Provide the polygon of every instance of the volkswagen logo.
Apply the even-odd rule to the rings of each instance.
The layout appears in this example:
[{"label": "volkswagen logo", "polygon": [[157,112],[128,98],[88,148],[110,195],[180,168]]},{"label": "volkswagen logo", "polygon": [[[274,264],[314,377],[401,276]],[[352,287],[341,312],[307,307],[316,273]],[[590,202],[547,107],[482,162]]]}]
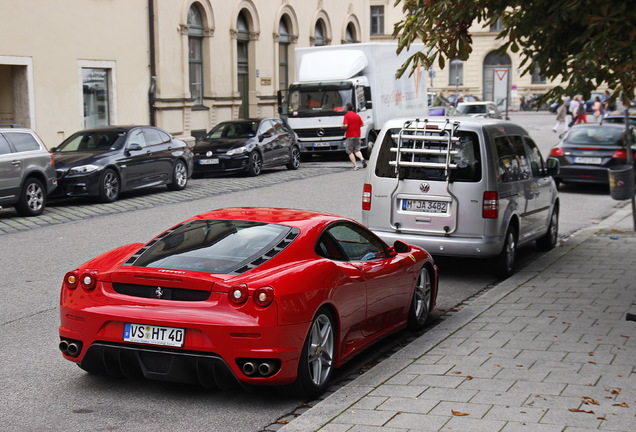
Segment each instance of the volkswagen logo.
[{"label": "volkswagen logo", "polygon": [[420,184],[420,190],[425,193],[426,193],[430,191],[430,184],[426,182],[424,182]]},{"label": "volkswagen logo", "polygon": [[161,299],[164,293],[162,288],[161,287],[157,287],[155,291],[156,298]]},{"label": "volkswagen logo", "polygon": [[317,136],[322,137],[325,135],[325,132],[323,128],[319,128],[317,131]]}]

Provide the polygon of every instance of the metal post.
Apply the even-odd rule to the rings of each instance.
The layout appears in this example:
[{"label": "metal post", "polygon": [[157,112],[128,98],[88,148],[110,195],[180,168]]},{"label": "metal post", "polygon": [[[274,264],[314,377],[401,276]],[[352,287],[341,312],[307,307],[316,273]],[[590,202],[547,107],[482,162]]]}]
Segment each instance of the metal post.
[{"label": "metal post", "polygon": [[[625,132],[625,142],[627,154],[627,164],[633,168],[632,148],[631,135],[631,125],[629,115],[629,105],[627,105],[624,112]],[[636,231],[636,203],[635,199],[634,190],[631,190],[631,198],[632,214],[634,227],[634,231]]]}]

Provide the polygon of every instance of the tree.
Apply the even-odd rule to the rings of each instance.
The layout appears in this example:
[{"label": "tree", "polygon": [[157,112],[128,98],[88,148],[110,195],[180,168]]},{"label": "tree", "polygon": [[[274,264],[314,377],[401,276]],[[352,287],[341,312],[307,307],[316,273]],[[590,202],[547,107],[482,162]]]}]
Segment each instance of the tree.
[{"label": "tree", "polygon": [[489,26],[501,18],[503,27],[496,38],[502,42],[499,53],[509,51],[520,54],[522,61],[520,68],[523,74],[531,73],[538,66],[543,76],[556,82],[561,81],[563,85],[556,86],[542,97],[545,102],[563,95],[583,94],[587,98],[599,85],[606,84],[614,91],[614,95],[621,95],[625,104],[634,99],[636,80],[636,9],[633,3],[623,0],[468,0],[395,0],[396,7],[401,3],[405,18],[394,25],[394,34],[398,41],[398,54],[413,43],[423,41],[428,52],[415,52],[396,73],[401,77],[411,65],[411,74],[417,63],[429,68],[436,60],[442,69],[447,59],[467,60],[472,51],[472,39],[469,29],[474,22]]}]

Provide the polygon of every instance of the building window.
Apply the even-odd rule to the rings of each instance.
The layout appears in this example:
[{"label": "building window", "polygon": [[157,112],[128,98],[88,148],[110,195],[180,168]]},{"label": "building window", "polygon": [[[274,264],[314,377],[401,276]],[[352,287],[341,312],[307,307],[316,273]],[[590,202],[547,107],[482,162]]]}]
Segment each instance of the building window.
[{"label": "building window", "polygon": [[449,64],[449,84],[454,86],[459,85],[463,85],[463,61],[455,57]]},{"label": "building window", "polygon": [[345,43],[349,43],[348,44],[357,42],[356,32],[353,23],[349,23],[346,28],[345,39]]},{"label": "building window", "polygon": [[83,104],[84,128],[92,128],[106,126],[110,125],[109,82],[109,69],[87,68],[82,68],[83,100]]},{"label": "building window", "polygon": [[373,35],[384,35],[384,6],[370,6],[370,12],[371,20],[370,25],[371,29],[370,34]]},{"label": "building window", "polygon": [[531,84],[545,84],[546,82],[546,78],[541,74],[541,70],[539,66],[535,65],[533,69],[532,75],[531,78]]},{"label": "building window", "polygon": [[188,29],[189,61],[189,74],[190,90],[191,96],[194,100],[195,105],[203,105],[203,39],[204,31],[202,15],[198,6],[192,5],[189,10],[187,19]]},{"label": "building window", "polygon": [[323,22],[320,18],[316,23],[314,30],[314,45],[317,46],[322,46],[326,44],[325,37],[325,27]]},{"label": "building window", "polygon": [[284,90],[288,88],[289,70],[289,45],[291,40],[287,24],[284,18],[282,18],[279,23],[279,89]]},{"label": "building window", "polygon": [[249,72],[250,68],[249,61],[249,53],[250,29],[247,18],[243,11],[238,14],[236,26],[237,30],[237,78],[238,90],[241,100],[241,104],[239,108],[239,118],[249,118],[249,92],[250,88],[249,81]]}]

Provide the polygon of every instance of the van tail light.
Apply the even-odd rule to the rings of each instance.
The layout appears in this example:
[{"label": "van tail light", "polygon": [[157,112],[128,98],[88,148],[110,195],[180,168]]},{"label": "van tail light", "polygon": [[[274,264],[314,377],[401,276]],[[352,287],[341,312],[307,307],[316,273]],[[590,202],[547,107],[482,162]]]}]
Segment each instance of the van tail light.
[{"label": "van tail light", "polygon": [[551,157],[560,157],[564,156],[564,152],[563,148],[557,147],[553,148],[552,148],[549,155]]},{"label": "van tail light", "polygon": [[493,219],[498,217],[498,206],[499,208],[498,193],[495,191],[485,191],[483,197],[482,218]]},{"label": "van tail light", "polygon": [[364,184],[363,188],[362,201],[362,210],[371,210],[371,200],[372,186],[369,184]]}]

